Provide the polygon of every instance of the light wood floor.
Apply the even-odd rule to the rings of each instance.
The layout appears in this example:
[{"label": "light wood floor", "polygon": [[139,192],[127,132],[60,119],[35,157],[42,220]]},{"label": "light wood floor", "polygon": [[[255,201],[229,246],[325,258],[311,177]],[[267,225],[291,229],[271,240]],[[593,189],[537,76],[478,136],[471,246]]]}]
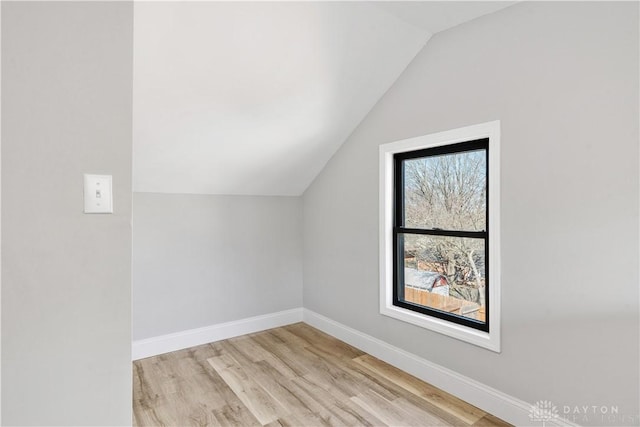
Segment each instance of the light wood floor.
[{"label": "light wood floor", "polygon": [[133,394],[134,426],[386,426],[509,426],[502,421],[351,346],[302,323],[191,348],[134,362],[134,385]]}]

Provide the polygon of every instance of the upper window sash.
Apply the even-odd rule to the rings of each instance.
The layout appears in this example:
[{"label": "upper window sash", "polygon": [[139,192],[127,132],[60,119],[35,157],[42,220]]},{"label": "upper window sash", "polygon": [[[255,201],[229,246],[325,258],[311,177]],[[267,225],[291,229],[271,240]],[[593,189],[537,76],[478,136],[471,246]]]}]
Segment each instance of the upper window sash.
[{"label": "upper window sash", "polygon": [[[434,235],[441,231],[472,232],[468,237],[476,237],[478,232],[488,232],[489,187],[488,183],[489,157],[489,138],[482,138],[448,145],[398,153],[394,155],[394,226],[409,229],[432,230]],[[449,179],[445,174],[457,175],[462,173],[466,175],[460,178],[475,179],[474,185],[478,186],[466,195],[471,198],[465,201],[468,205],[481,204],[480,211],[451,213],[439,218],[421,219],[420,205],[428,197],[430,205],[421,208],[428,210],[439,207],[443,210],[450,210],[444,206],[447,201],[438,185],[450,184],[437,181]],[[413,208],[413,218],[407,220],[407,214]],[[459,184],[471,185],[468,181]],[[459,186],[451,190],[461,190]],[[408,203],[411,199],[415,203]]]}]

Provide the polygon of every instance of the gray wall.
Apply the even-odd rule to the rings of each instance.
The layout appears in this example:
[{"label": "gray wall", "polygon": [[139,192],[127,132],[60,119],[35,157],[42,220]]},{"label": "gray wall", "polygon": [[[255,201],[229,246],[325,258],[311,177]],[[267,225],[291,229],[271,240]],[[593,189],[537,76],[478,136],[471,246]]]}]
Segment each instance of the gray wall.
[{"label": "gray wall", "polygon": [[299,197],[226,196],[134,193],[133,262],[133,339],[137,340],[300,307],[302,303],[302,201]]},{"label": "gray wall", "polygon": [[[2,374],[2,425],[123,425],[131,423],[131,149],[132,85],[132,3],[106,3],[2,2]],[[114,174],[114,215],[83,215],[83,183],[84,172]]]},{"label": "gray wall", "polygon": [[[638,3],[540,2],[520,4],[436,35],[341,148],[304,195],[304,307],[527,401],[547,399],[558,405],[618,405],[621,416],[638,416],[639,408],[638,173]],[[378,144],[497,119],[502,120],[502,354],[497,354],[378,314]],[[602,425],[601,418],[576,419],[581,424]],[[627,424],[629,417],[609,424]]]}]

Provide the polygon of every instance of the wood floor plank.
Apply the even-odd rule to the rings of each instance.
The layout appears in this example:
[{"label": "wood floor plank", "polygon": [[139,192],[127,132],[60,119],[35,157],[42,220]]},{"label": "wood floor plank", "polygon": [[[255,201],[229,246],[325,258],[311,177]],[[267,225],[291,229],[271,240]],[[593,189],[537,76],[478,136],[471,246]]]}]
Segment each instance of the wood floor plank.
[{"label": "wood floor plank", "polygon": [[208,359],[208,361],[225,381],[243,403],[262,425],[272,422],[286,415],[290,412],[278,402],[262,387],[251,378],[239,363],[230,355],[222,354],[222,355]]},{"label": "wood floor plank", "polygon": [[267,426],[271,427],[328,426],[451,426],[504,427],[508,424],[408,374],[303,323],[283,327],[135,361],[133,365],[133,426]]},{"label": "wood floor plank", "polygon": [[385,425],[381,420],[371,413],[352,403],[349,397],[336,390],[330,391],[326,390],[322,385],[315,382],[313,377],[306,376],[292,380],[294,390],[296,394],[313,413],[318,415],[322,420],[322,424],[333,426],[342,426],[346,425],[357,426],[364,426],[373,425],[380,426]]},{"label": "wood floor plank", "polygon": [[409,414],[414,419],[422,420],[422,425],[431,426],[445,426],[450,427],[462,424],[460,423],[450,422],[444,418],[439,417],[432,412],[428,412],[423,405],[416,405],[415,402],[404,398],[398,398],[391,403],[395,406]]},{"label": "wood floor plank", "polygon": [[327,391],[333,394],[341,395],[348,398],[360,393],[361,389],[366,386],[361,385],[355,377],[351,375],[344,369],[326,364],[320,364],[317,359],[312,359],[311,364],[310,373],[303,377],[312,381]]},{"label": "wood floor plank", "polygon": [[[294,417],[288,416],[293,413],[297,414],[299,418],[303,419],[314,418],[313,411],[301,397],[299,391],[291,381],[289,377],[283,375],[265,360],[262,360],[249,365],[243,365],[248,376],[259,385],[277,402],[283,407],[289,409],[290,413],[286,416],[278,419],[291,421]],[[241,363],[246,362],[241,355],[231,354]]]},{"label": "wood floor plank", "polygon": [[340,417],[333,412],[333,407],[336,400],[345,399],[349,399],[345,396],[337,394],[333,395],[306,377],[300,377],[289,381],[288,387],[300,402],[301,404],[293,408],[294,413],[300,415],[304,415],[307,411],[315,415],[320,419],[322,424],[329,425],[335,425]]},{"label": "wood floor plank", "polygon": [[288,347],[278,342],[274,342],[268,333],[263,334],[257,334],[252,337],[258,344],[271,353],[294,373],[296,377],[305,375],[309,373],[308,367],[308,363],[296,356],[297,348]]},{"label": "wood floor plank", "polygon": [[[359,372],[350,369],[351,359],[341,358],[333,352],[329,352],[314,345],[310,345],[289,347],[280,342],[269,343],[269,350],[283,358],[298,372],[298,376],[306,377],[313,376],[316,382],[323,385],[325,389],[334,392],[338,391],[348,397],[358,394],[363,387],[373,388],[379,393],[390,399],[395,399],[399,396],[386,388],[380,386]],[[261,343],[268,342],[268,337],[259,337]]]},{"label": "wood floor plank", "polygon": [[332,427],[327,421],[316,414],[311,413],[301,414],[294,414],[292,413],[275,421],[267,425],[266,427],[290,427],[313,426],[321,426]]},{"label": "wood floor plank", "polygon": [[134,386],[134,412],[136,412],[139,425],[165,425],[173,420],[171,413],[165,415],[165,409],[170,405],[169,396],[172,394],[171,387],[164,386],[167,379],[163,373],[153,361],[147,359],[142,361],[138,361],[134,366],[133,374]]},{"label": "wood floor plank", "polygon": [[332,353],[328,353],[321,349],[314,347],[308,347],[304,350],[313,354],[316,366],[321,369],[314,372],[327,380],[335,387],[342,389],[351,396],[359,393],[363,387],[373,390],[387,399],[392,400],[400,396],[394,388],[389,388],[382,384],[373,377],[364,373],[358,369],[353,359],[343,360]]},{"label": "wood floor plank", "polygon": [[203,358],[207,356],[214,356],[218,353],[207,345],[136,361],[134,365],[134,421],[136,426],[150,425],[221,425],[215,421],[215,410],[224,407],[239,407],[242,403],[225,382]]},{"label": "wood floor plank", "polygon": [[250,411],[243,405],[232,406],[226,405],[213,411],[213,415],[215,418],[215,425],[219,425],[225,427],[239,427],[237,426],[255,427],[263,425],[250,413]]},{"label": "wood floor plank", "polygon": [[475,427],[509,427],[510,425],[502,420],[490,414],[487,414],[479,420],[472,425]]},{"label": "wood floor plank", "polygon": [[164,379],[171,385],[161,385],[160,390],[173,390],[162,395],[156,395],[151,403],[140,400],[140,409],[137,414],[137,425],[218,425],[214,421],[213,411],[220,406],[220,402],[226,403],[226,400],[239,401],[223,382],[221,378],[213,379],[201,374],[196,376],[172,377]]},{"label": "wood floor plank", "polygon": [[471,425],[483,417],[487,413],[429,384],[422,381],[399,369],[387,364],[372,356],[365,355],[355,359],[355,361],[379,375],[397,384],[408,391],[416,395],[421,397],[430,403]]},{"label": "wood floor plank", "polygon": [[226,340],[229,344],[233,345],[245,354],[249,358],[254,362],[270,359],[274,356],[262,347],[249,335],[246,335]]},{"label": "wood floor plank", "polygon": [[[445,411],[426,400],[422,397],[412,393],[393,382],[383,377],[375,375],[374,373],[354,361],[352,368],[356,370],[360,369],[363,374],[367,376],[372,380],[384,387],[395,392],[402,399],[406,400],[416,407],[442,420],[443,421],[437,425],[450,425],[458,427],[468,427],[470,424],[446,411]],[[395,399],[394,402],[399,400]]]},{"label": "wood floor plank", "polygon": [[278,371],[278,373],[286,378],[293,378],[297,377],[300,371],[294,366],[290,366],[287,361],[278,357],[272,352],[267,350],[249,336],[246,340],[228,340],[228,343],[224,342],[220,343],[221,348],[233,356],[244,364],[250,365],[249,360],[255,363],[263,361],[268,363],[272,367]]},{"label": "wood floor plank", "polygon": [[351,400],[367,411],[383,421],[387,426],[417,426],[430,425],[424,423],[423,419],[418,418],[413,414],[407,412],[382,396],[369,389],[364,392],[351,398]]},{"label": "wood floor plank", "polygon": [[290,348],[305,347],[311,344],[308,341],[291,332],[289,326],[284,327],[271,329],[265,332],[264,336],[268,336],[274,344],[275,343],[288,346]]},{"label": "wood floor plank", "polygon": [[346,343],[335,338],[304,323],[298,323],[281,328],[299,337],[311,346],[325,350],[327,352],[346,359],[352,359],[364,355],[364,352]]},{"label": "wood floor plank", "polygon": [[299,418],[294,414],[288,414],[288,415],[278,419],[264,426],[267,427],[297,427],[307,425],[309,425]]}]

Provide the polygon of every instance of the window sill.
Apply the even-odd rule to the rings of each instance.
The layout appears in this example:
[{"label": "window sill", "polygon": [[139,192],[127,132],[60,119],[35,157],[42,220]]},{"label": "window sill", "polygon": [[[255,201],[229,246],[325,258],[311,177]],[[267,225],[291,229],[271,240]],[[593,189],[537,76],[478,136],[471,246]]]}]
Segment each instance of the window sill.
[{"label": "window sill", "polygon": [[433,317],[420,314],[416,312],[392,305],[383,304],[380,308],[380,313],[386,316],[399,320],[458,339],[495,352],[500,352],[500,345],[498,334],[491,335],[491,334],[466,327]]}]

